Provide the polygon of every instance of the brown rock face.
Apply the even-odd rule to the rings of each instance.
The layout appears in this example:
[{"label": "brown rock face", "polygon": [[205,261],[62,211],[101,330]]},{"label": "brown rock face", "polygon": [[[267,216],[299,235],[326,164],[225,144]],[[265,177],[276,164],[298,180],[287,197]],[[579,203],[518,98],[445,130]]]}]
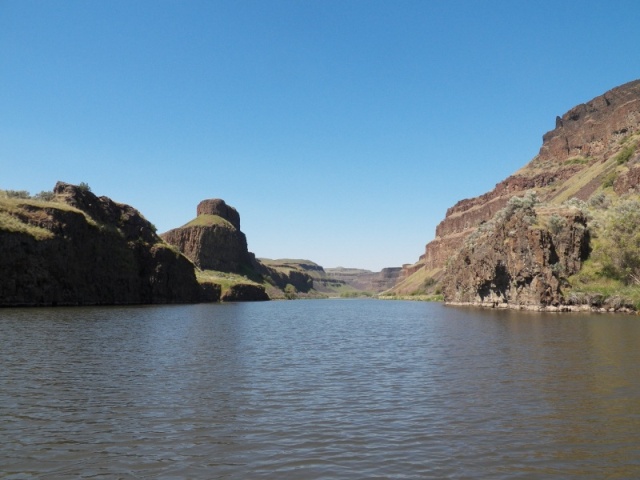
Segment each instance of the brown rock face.
[{"label": "brown rock face", "polygon": [[177,247],[199,268],[227,272],[239,272],[243,266],[249,263],[246,239],[243,233],[232,227],[216,225],[208,226],[188,226],[172,230],[161,235],[166,242]]},{"label": "brown rock face", "polygon": [[575,207],[547,209],[526,208],[504,215],[500,214],[486,230],[476,232],[466,240],[458,255],[447,266],[442,288],[446,302],[493,306],[509,305],[516,306],[558,305],[564,303],[561,288],[566,278],[580,269],[582,262],[588,255],[589,238],[584,215]]},{"label": "brown rock face", "polygon": [[343,268],[326,268],[327,276],[331,279],[335,279],[343,282],[358,290],[375,293],[380,293],[393,287],[397,282],[402,272],[402,267],[390,267],[382,269],[380,272],[374,272],[367,270]]},{"label": "brown rock face", "polygon": [[227,272],[241,272],[243,268],[252,268],[252,261],[253,257],[248,251],[246,236],[239,230],[240,222],[240,217],[237,211],[219,199],[201,201],[197,208],[197,218],[182,227],[171,230],[161,235],[166,242],[176,247],[199,268]]},{"label": "brown rock face", "polygon": [[240,216],[236,209],[226,204],[224,200],[220,199],[207,199],[209,200],[204,200],[197,205],[197,216],[206,215],[216,215],[228,221],[238,230],[240,230]]},{"label": "brown rock face", "polygon": [[297,291],[303,293],[308,293],[314,286],[314,278],[306,272],[297,269],[289,268],[283,268],[279,269],[263,264],[259,259],[254,262],[254,269],[265,278],[268,278],[272,284],[284,291],[288,284],[294,286]]},{"label": "brown rock face", "polygon": [[266,293],[264,287],[256,285],[246,284],[238,284],[232,286],[229,290],[224,293],[221,300],[227,302],[242,301],[265,301],[270,300],[269,296]]},{"label": "brown rock face", "polygon": [[[507,204],[509,199],[535,188],[542,201],[552,201],[562,193],[562,188],[556,188],[575,178],[599,162],[603,162],[620,148],[619,143],[625,136],[640,130],[640,79],[618,87],[586,103],[573,108],[556,120],[556,128],[543,136],[543,144],[538,155],[523,169],[501,182],[491,191],[478,197],[462,200],[448,210],[445,219],[437,226],[435,239],[426,246],[425,251],[417,264],[406,266],[401,278],[405,278],[422,268],[432,271],[444,268],[446,261],[460,249],[465,239],[481,224],[488,221]],[[636,167],[618,179],[614,189],[619,192],[637,191],[640,174]],[[572,196],[582,199],[588,198],[601,181],[601,177],[575,191]]]},{"label": "brown rock face", "polygon": [[640,80],[636,80],[611,90],[587,103],[576,106],[556,120],[556,128],[543,136],[543,145],[539,154],[541,160],[549,159],[554,161],[563,160],[576,156],[593,157],[601,155],[611,148],[611,145],[627,134],[636,131],[640,128]]},{"label": "brown rock face", "polygon": [[616,179],[613,186],[616,193],[620,195],[628,193],[640,193],[640,165],[634,165]]},{"label": "brown rock face", "polygon": [[193,264],[183,256],[173,251],[156,235],[152,226],[138,211],[127,205],[119,204],[106,197],[97,197],[90,192],[59,181],[54,190],[60,205],[31,203],[18,204],[12,214],[25,225],[40,228],[51,233],[41,238],[26,232],[0,230],[0,243],[2,250],[0,257],[0,305],[86,305],[109,304],[187,303],[202,301],[218,301],[213,292],[204,293],[196,281]]}]

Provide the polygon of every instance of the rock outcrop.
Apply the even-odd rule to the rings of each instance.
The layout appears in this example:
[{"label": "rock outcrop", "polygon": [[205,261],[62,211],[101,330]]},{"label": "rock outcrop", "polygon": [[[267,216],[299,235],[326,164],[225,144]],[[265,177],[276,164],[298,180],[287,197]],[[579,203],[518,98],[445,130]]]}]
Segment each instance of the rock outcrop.
[{"label": "rock outcrop", "polygon": [[255,265],[256,271],[260,273],[269,283],[283,291],[289,285],[293,286],[297,292],[303,293],[307,293],[314,288],[314,278],[307,272],[305,267],[310,267],[317,271],[315,263],[312,268],[309,261],[307,264],[290,264],[285,261],[279,262],[278,260],[262,259],[258,259]]},{"label": "rock outcrop", "polygon": [[228,221],[236,230],[240,231],[240,216],[236,209],[226,204],[225,200],[219,199],[207,199],[209,200],[204,200],[197,205],[197,216],[210,215],[218,216]]},{"label": "rock outcrop", "polygon": [[324,268],[309,260],[287,259],[274,259],[260,258],[254,261],[254,269],[264,280],[269,296],[274,299],[295,298],[323,298],[325,291],[321,286],[320,279],[325,277]]},{"label": "rock outcrop", "polygon": [[576,106],[562,116],[556,119],[556,128],[543,136],[543,144],[539,153],[539,160],[543,162],[547,160],[556,162],[579,156],[584,157],[599,157],[609,152],[613,144],[617,143],[622,137],[636,131],[640,128],[640,80],[636,80],[611,90],[587,103]]},{"label": "rock outcrop", "polygon": [[556,306],[566,303],[561,289],[567,277],[579,271],[582,264],[589,254],[589,236],[586,216],[576,207],[545,207],[521,206],[511,203],[488,223],[466,239],[459,253],[448,263],[443,283],[443,292],[447,301],[451,303],[498,307],[508,305],[512,308],[543,306]]},{"label": "rock outcrop", "polygon": [[265,291],[264,287],[260,285],[241,283],[233,285],[224,292],[221,298],[221,300],[225,302],[248,301],[263,301],[270,300],[270,298]]},{"label": "rock outcrop", "polygon": [[[228,205],[221,199],[208,199],[200,202],[196,208],[197,217],[183,226],[169,231],[160,235],[167,243],[174,246],[194,263],[196,267],[202,270],[240,274],[256,277],[260,276],[259,266],[253,254],[248,251],[246,236],[240,229],[240,216],[236,209]],[[269,300],[264,287],[242,276],[246,281],[236,279],[236,283],[222,289],[221,296],[221,301],[240,301]]]},{"label": "rock outcrop", "polygon": [[236,209],[227,205],[222,199],[210,199],[201,201],[197,208],[197,217],[182,227],[174,229],[160,235],[167,243],[175,246],[200,269],[227,272],[241,272],[247,269],[251,269],[253,256],[248,251],[246,236],[240,229],[240,216]]},{"label": "rock outcrop", "polygon": [[571,198],[586,200],[609,180],[618,193],[637,192],[640,178],[640,168],[635,161],[637,153],[621,167],[615,156],[626,148],[633,153],[637,139],[630,146],[626,140],[640,132],[640,79],[618,87],[586,103],[575,107],[556,119],[556,128],[543,136],[543,143],[538,154],[530,163],[514,174],[496,185],[492,191],[478,197],[462,200],[448,210],[444,220],[437,226],[434,240],[426,245],[425,251],[416,264],[404,266],[400,281],[410,285],[412,277],[423,279],[425,272],[432,278],[441,280],[446,262],[464,248],[466,239],[483,224],[489,221],[506,206],[511,198],[524,195],[526,191],[535,190],[540,200],[547,203],[558,205]]},{"label": "rock outcrop", "polygon": [[154,227],[136,210],[130,206],[117,203],[106,197],[98,197],[85,188],[58,182],[54,188],[55,202],[37,202],[29,200],[9,201],[0,206],[8,227],[0,229],[0,243],[2,250],[0,257],[0,304],[23,306],[182,303],[219,300],[219,291],[201,288],[196,279],[193,264],[185,257],[168,246],[156,235]]}]

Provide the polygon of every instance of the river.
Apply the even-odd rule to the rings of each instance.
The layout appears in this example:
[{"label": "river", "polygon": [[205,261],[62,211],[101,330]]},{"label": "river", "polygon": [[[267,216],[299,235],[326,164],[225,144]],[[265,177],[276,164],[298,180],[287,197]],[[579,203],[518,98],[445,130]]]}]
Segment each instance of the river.
[{"label": "river", "polygon": [[640,478],[640,320],[636,316],[580,314],[548,314],[456,308],[434,303],[364,300],[307,300],[301,301],[175,306],[27,309],[0,309],[0,478],[240,479],[471,478]]}]

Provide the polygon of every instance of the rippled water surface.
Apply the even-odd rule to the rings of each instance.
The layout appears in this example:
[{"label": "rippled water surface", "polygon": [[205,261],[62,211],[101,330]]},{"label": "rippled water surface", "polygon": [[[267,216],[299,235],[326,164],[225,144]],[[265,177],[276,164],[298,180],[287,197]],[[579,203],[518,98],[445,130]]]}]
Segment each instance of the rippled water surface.
[{"label": "rippled water surface", "polygon": [[350,478],[640,478],[640,320],[632,316],[554,315],[447,308],[439,304],[362,300],[325,300],[239,304],[151,307],[0,310],[0,478],[216,478],[331,479]]}]

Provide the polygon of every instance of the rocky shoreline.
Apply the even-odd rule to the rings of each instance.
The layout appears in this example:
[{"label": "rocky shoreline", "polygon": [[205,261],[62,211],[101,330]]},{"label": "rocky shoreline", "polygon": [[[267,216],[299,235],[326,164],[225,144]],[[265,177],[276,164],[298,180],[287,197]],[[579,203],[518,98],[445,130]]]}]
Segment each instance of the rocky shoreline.
[{"label": "rocky shoreline", "polygon": [[468,307],[489,309],[512,310],[539,312],[561,313],[572,312],[605,313],[619,313],[636,315],[639,313],[636,310],[627,306],[615,307],[611,307],[587,305],[572,305],[568,304],[552,305],[530,305],[506,303],[494,302],[465,302],[447,301],[443,305],[457,307]]}]

